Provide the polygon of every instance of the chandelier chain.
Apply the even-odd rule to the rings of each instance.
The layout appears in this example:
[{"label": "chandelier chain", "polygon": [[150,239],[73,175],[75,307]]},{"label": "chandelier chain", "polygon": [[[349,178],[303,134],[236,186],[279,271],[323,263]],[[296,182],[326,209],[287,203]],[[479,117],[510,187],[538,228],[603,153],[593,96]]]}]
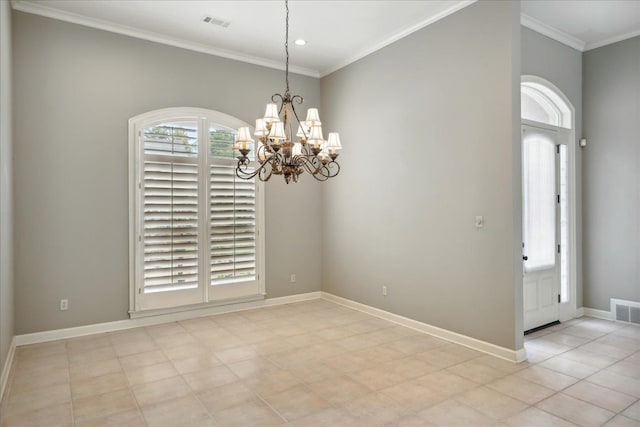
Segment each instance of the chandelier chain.
[{"label": "chandelier chain", "polygon": [[289,50],[288,46],[289,34],[289,11],[288,0],[285,0],[286,16],[286,23],[285,40],[286,62],[286,70],[285,74],[286,84],[286,94],[289,94],[290,91],[289,86]]}]

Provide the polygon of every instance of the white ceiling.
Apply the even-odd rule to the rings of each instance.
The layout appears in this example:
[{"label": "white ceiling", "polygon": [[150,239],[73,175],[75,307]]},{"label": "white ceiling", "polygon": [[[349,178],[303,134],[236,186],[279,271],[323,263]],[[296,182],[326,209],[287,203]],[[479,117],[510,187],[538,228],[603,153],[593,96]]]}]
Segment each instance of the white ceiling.
[{"label": "white ceiling", "polygon": [[[281,68],[284,62],[285,5],[283,0],[241,1],[145,0],[116,1],[98,0],[17,0],[12,3],[15,9],[122,33],[138,37],[263,65]],[[362,57],[473,2],[468,0],[460,1],[405,1],[401,0],[345,1],[318,0],[314,1],[290,0],[290,59],[293,71],[315,76],[322,76]],[[201,22],[205,14],[231,22],[227,29]],[[292,41],[301,37],[308,42],[304,47],[295,46]]]},{"label": "white ceiling", "polygon": [[[280,0],[126,0],[12,0],[15,9],[180,47],[275,68],[284,68],[284,1]],[[476,0],[290,0],[290,58],[292,71],[317,77],[326,75],[470,4]],[[522,24],[581,51],[607,44],[640,34],[640,0],[525,0],[521,2]],[[231,22],[227,28],[201,22],[205,14]],[[304,38],[308,44],[302,48],[292,43],[297,38]]]},{"label": "white ceiling", "polygon": [[523,0],[521,4],[522,24],[579,50],[588,50],[629,38],[640,35],[640,0]]}]

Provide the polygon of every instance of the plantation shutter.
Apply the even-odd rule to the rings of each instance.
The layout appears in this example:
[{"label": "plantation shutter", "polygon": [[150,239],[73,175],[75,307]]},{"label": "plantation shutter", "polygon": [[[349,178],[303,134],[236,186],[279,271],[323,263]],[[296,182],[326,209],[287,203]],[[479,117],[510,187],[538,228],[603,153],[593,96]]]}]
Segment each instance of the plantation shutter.
[{"label": "plantation shutter", "polygon": [[170,123],[145,129],[143,137],[144,149],[142,194],[143,204],[142,216],[143,230],[143,288],[145,293],[198,288],[198,158],[197,127],[196,123]]},{"label": "plantation shutter", "polygon": [[235,167],[223,164],[212,164],[210,168],[210,205],[211,285],[217,285],[253,281],[257,279],[256,260],[256,183],[254,179],[249,181],[238,178],[235,173]]}]

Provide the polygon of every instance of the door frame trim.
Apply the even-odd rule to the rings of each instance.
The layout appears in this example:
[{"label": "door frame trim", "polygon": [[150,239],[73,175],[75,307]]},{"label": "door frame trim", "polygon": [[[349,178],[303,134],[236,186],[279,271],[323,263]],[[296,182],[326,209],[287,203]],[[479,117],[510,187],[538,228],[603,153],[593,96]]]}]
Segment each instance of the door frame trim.
[{"label": "door frame trim", "polygon": [[[571,115],[571,125],[570,129],[524,119],[521,118],[521,125],[527,125],[557,132],[559,140],[566,141],[568,159],[569,211],[569,234],[568,238],[569,244],[568,253],[569,275],[569,303],[559,303],[559,321],[566,321],[578,315],[577,300],[577,257],[578,253],[577,238],[578,233],[577,226],[578,211],[577,200],[577,155],[578,143],[576,139],[576,113],[575,108],[571,102],[561,90],[548,80],[534,75],[521,75],[521,83],[534,82],[545,86],[556,93],[569,108]],[[523,322],[524,320],[524,309],[523,311]]]}]

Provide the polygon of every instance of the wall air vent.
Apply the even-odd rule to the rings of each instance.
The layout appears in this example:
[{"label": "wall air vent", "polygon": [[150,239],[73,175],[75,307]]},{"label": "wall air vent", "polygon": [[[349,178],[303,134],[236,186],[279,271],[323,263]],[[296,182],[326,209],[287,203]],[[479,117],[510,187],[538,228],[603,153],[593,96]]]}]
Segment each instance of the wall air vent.
[{"label": "wall air vent", "polygon": [[615,307],[616,310],[615,315],[615,320],[627,322],[629,321],[629,307],[628,305],[616,304]]},{"label": "wall air vent", "polygon": [[221,18],[210,16],[205,16],[202,18],[202,22],[218,26],[225,28],[229,27],[229,26],[231,22],[223,19]]},{"label": "wall air vent", "polygon": [[619,321],[632,323],[640,325],[640,303],[638,302],[614,299],[611,299],[611,313],[615,315],[615,320]]}]

